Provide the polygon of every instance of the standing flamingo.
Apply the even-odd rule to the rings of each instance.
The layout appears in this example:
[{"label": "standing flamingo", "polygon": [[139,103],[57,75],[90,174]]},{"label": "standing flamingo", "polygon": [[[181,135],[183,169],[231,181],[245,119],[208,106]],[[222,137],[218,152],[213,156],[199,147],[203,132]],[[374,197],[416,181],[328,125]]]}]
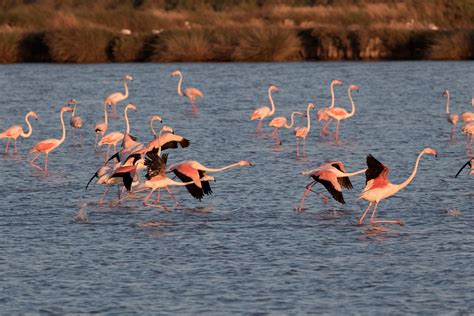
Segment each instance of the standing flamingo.
[{"label": "standing flamingo", "polygon": [[72,115],[70,119],[70,126],[72,127],[71,132],[73,142],[74,144],[74,129],[78,129],[79,130],[80,138],[80,142],[82,146],[82,128],[83,122],[81,117],[76,115],[75,114],[76,108],[76,104],[77,102],[75,98],[72,99],[68,101],[68,106],[71,106],[73,103],[73,108]]},{"label": "standing flamingo", "polygon": [[326,197],[320,193],[312,190],[312,187],[317,183],[321,183],[338,203],[345,204],[342,192],[342,187],[351,190],[353,187],[349,177],[364,173],[367,169],[362,170],[350,173],[346,173],[343,163],[339,161],[335,161],[322,164],[317,168],[302,172],[302,175],[313,177],[313,181],[306,186],[299,206],[295,210],[300,212],[304,210],[304,200],[310,191],[318,195],[322,195],[324,202]]},{"label": "standing flamingo", "polygon": [[351,84],[348,89],[348,95],[352,106],[351,111],[349,114],[345,109],[336,107],[331,109],[327,112],[327,115],[337,121],[336,126],[336,131],[335,138],[336,144],[338,143],[339,125],[341,120],[347,119],[351,117],[355,114],[355,104],[352,97],[351,92],[352,90],[359,91],[359,87],[357,85]]},{"label": "standing flamingo", "polygon": [[267,117],[269,117],[273,115],[275,111],[275,105],[272,96],[272,92],[278,92],[278,87],[274,85],[270,85],[268,89],[268,96],[271,106],[271,110],[268,106],[263,106],[258,108],[253,112],[251,116],[251,120],[255,120],[258,119],[259,121],[257,125],[256,132],[258,133],[262,127],[263,125],[263,120]]},{"label": "standing flamingo", "polygon": [[116,107],[119,102],[124,100],[128,98],[129,94],[128,88],[127,81],[132,81],[134,80],[132,76],[130,75],[125,75],[122,79],[122,84],[125,90],[125,95],[120,92],[113,93],[106,97],[105,101],[104,99],[104,104],[106,105],[110,105],[112,108],[112,115],[115,119],[116,115]]},{"label": "standing flamingo", "polygon": [[150,128],[152,133],[155,139],[156,138],[157,138],[156,132],[155,131],[153,127],[153,121],[157,120],[161,123],[163,123],[162,118],[159,116],[152,116],[150,120]]},{"label": "standing flamingo", "polygon": [[184,90],[184,95],[182,91],[182,86],[183,76],[180,70],[177,70],[171,73],[172,78],[173,76],[179,76],[179,78],[177,90],[179,96],[185,96],[189,98],[192,104],[193,110],[193,112],[197,112],[197,109],[195,101],[197,97],[201,97],[202,100],[203,96],[203,93],[199,90],[198,89],[193,87],[189,87]]},{"label": "standing flamingo", "polygon": [[[114,154],[117,150],[116,151],[116,147],[119,142],[123,140],[124,136],[124,134],[120,132],[116,131],[113,131],[103,137],[100,141],[98,145],[100,147],[105,144],[109,145],[108,146],[106,158],[106,160],[108,159],[110,147],[113,145],[114,147]],[[124,110],[124,115],[126,123],[126,134],[130,134],[130,126],[127,112],[130,109],[137,111],[137,109],[135,105],[131,103],[127,104],[127,105]]]},{"label": "standing flamingo", "polygon": [[306,138],[310,130],[311,123],[310,116],[310,110],[315,108],[315,106],[313,103],[309,103],[307,107],[307,126],[305,127],[299,127],[295,128],[294,132],[296,139],[296,155],[298,158],[299,154],[299,146],[298,139],[301,138],[303,139],[303,157],[305,154],[305,144]]},{"label": "standing flamingo", "polygon": [[303,113],[299,112],[292,112],[291,115],[291,121],[289,126],[287,123],[287,121],[286,117],[280,116],[281,117],[276,117],[271,120],[269,124],[269,126],[275,128],[274,132],[272,137],[276,139],[276,144],[281,144],[278,137],[278,131],[279,129],[284,127],[288,129],[292,128],[294,124],[294,115],[303,116]]},{"label": "standing flamingo", "polygon": [[191,195],[197,199],[201,200],[205,195],[212,195],[212,190],[207,179],[205,180],[207,176],[207,172],[213,173],[214,172],[221,172],[233,168],[241,166],[253,166],[254,164],[248,161],[243,160],[236,163],[231,164],[221,168],[209,168],[204,166],[196,161],[190,160],[169,167],[168,172],[172,172],[182,181],[186,183],[192,181],[192,183],[186,185],[187,190]]},{"label": "standing flamingo", "polygon": [[470,168],[469,174],[472,175],[474,175],[474,158],[472,158],[464,164],[457,173],[455,177],[456,178],[462,171],[466,166],[469,166]]},{"label": "standing flamingo", "polygon": [[30,116],[37,120],[38,118],[37,114],[35,112],[29,111],[25,116],[25,121],[28,127],[28,132],[26,133],[24,132],[22,127],[20,125],[16,125],[12,126],[4,131],[5,132],[0,133],[0,139],[5,138],[9,139],[7,141],[5,152],[8,153],[8,147],[11,139],[15,140],[14,141],[14,153],[17,153],[17,138],[20,136],[24,138],[29,138],[32,134],[32,127],[29,121]]},{"label": "standing flamingo", "polygon": [[446,96],[446,112],[447,120],[451,125],[452,123],[451,135],[451,139],[453,139],[455,132],[456,126],[459,120],[459,116],[455,113],[450,113],[449,107],[450,105],[450,95],[448,90],[445,90],[442,94],[442,96]]},{"label": "standing flamingo", "polygon": [[45,153],[45,164],[44,171],[48,171],[48,154],[55,149],[61,145],[64,141],[66,137],[66,131],[64,119],[64,112],[72,112],[72,107],[66,106],[61,109],[60,113],[60,117],[62,128],[62,135],[61,139],[53,139],[53,138],[45,140],[39,142],[30,150],[30,154],[37,152],[38,153],[30,162],[33,166],[41,170],[43,170],[33,162],[43,153]]},{"label": "standing flamingo", "polygon": [[384,165],[377,160],[370,154],[367,157],[367,164],[368,168],[366,172],[366,186],[358,199],[364,199],[370,203],[356,224],[361,225],[371,206],[375,203],[374,209],[371,216],[370,221],[371,224],[378,223],[396,223],[403,225],[402,220],[376,220],[374,219],[377,207],[380,201],[395,194],[410,184],[416,175],[419,162],[422,156],[426,154],[437,156],[437,152],[430,148],[424,148],[417,157],[413,172],[402,184],[392,184],[388,179],[388,167]]},{"label": "standing flamingo", "polygon": [[320,133],[320,136],[323,136],[323,134],[330,134],[330,133],[327,129],[332,120],[332,118],[328,117],[327,112],[328,111],[334,107],[335,103],[335,101],[334,86],[337,85],[341,86],[342,82],[339,80],[332,80],[330,85],[331,101],[331,105],[328,107],[324,107],[320,108],[317,112],[317,116],[318,122],[324,121],[328,121],[323,126]]},{"label": "standing flamingo", "polygon": [[95,138],[94,148],[97,148],[97,140],[99,133],[101,136],[102,139],[104,135],[107,130],[108,126],[108,119],[107,110],[107,106],[104,102],[103,104],[104,108],[104,121],[98,123],[94,126]]}]

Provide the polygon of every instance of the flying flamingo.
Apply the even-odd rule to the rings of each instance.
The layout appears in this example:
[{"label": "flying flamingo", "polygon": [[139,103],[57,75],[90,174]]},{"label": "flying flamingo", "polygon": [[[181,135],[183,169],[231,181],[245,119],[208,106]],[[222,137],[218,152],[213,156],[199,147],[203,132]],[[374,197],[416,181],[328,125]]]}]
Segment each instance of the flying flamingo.
[{"label": "flying flamingo", "polygon": [[345,109],[336,107],[333,108],[328,111],[327,114],[329,117],[334,119],[337,121],[336,126],[336,131],[335,138],[336,144],[338,143],[339,125],[341,120],[347,119],[351,117],[355,114],[355,106],[351,93],[352,90],[359,91],[359,87],[357,85],[351,84],[348,89],[348,95],[352,106],[351,111],[349,114]]},{"label": "flying flamingo", "polygon": [[75,115],[76,108],[76,104],[77,102],[75,98],[72,99],[68,101],[68,106],[71,106],[73,103],[73,110],[72,115],[70,119],[70,126],[72,127],[71,132],[73,142],[74,144],[74,129],[78,129],[79,130],[81,146],[82,144],[82,128],[81,130],[83,123],[82,118],[79,116]]},{"label": "flying flamingo", "polygon": [[125,95],[120,92],[113,93],[106,97],[105,101],[104,99],[104,104],[106,105],[110,105],[112,108],[112,115],[115,119],[116,115],[116,107],[119,102],[124,100],[128,98],[129,94],[128,88],[127,81],[132,81],[134,80],[132,76],[130,75],[125,75],[122,79],[122,84],[125,90]]},{"label": "flying flamingo", "polygon": [[327,111],[333,108],[335,104],[334,85],[339,85],[340,87],[343,83],[339,80],[332,80],[330,85],[331,101],[331,105],[328,107],[324,107],[320,108],[317,112],[317,116],[318,122],[325,121],[327,121],[325,125],[321,128],[320,136],[323,136],[323,134],[330,134],[330,133],[327,129],[332,120],[333,119],[327,116]]},{"label": "flying flamingo", "polygon": [[294,115],[303,116],[303,113],[299,112],[292,112],[291,115],[291,121],[289,126],[287,123],[287,118],[282,116],[273,118],[269,124],[270,127],[274,127],[275,129],[273,133],[273,138],[277,139],[276,140],[276,144],[281,144],[278,137],[278,130],[284,127],[288,129],[292,128],[294,124]]},{"label": "flying flamingo", "polygon": [[451,138],[453,138],[455,134],[455,132],[456,126],[459,120],[459,116],[455,113],[450,113],[449,107],[450,105],[450,95],[448,90],[445,90],[442,94],[442,96],[446,96],[446,109],[447,121],[451,124],[452,124],[451,134]]},{"label": "flying flamingo", "polygon": [[191,184],[187,184],[186,187],[188,191],[191,195],[197,199],[201,200],[205,195],[212,195],[212,190],[209,184],[209,181],[205,180],[208,172],[212,173],[217,172],[221,172],[233,168],[241,166],[253,166],[254,164],[248,161],[243,160],[236,163],[231,164],[221,168],[209,168],[204,166],[198,162],[193,160],[185,161],[175,165],[170,166],[167,172],[172,172],[182,181],[186,183],[191,182]]},{"label": "flying flamingo", "polygon": [[304,200],[310,191],[318,195],[323,195],[323,201],[326,201],[326,197],[321,193],[311,190],[316,183],[321,183],[338,203],[345,204],[342,192],[342,187],[351,190],[353,187],[349,177],[364,173],[367,169],[362,170],[350,173],[346,173],[343,163],[339,161],[335,161],[322,164],[317,168],[302,172],[302,175],[313,177],[313,181],[306,186],[299,206],[295,210],[300,212],[304,210]]},{"label": "flying flamingo", "polygon": [[370,221],[371,224],[376,223],[396,223],[403,225],[402,220],[376,220],[374,219],[377,207],[380,201],[395,194],[410,184],[416,175],[419,162],[422,156],[426,154],[437,156],[437,152],[430,148],[424,148],[417,157],[413,172],[402,184],[392,184],[388,179],[388,167],[384,165],[377,160],[370,154],[367,157],[367,164],[368,168],[366,172],[366,186],[358,199],[364,199],[370,203],[356,224],[361,225],[371,206],[375,203],[374,209],[371,216]]},{"label": "flying flamingo", "polygon": [[469,161],[462,166],[456,175],[455,178],[459,175],[466,166],[469,166],[470,168],[469,174],[472,175],[474,175],[474,158],[471,158]]},{"label": "flying flamingo", "polygon": [[253,112],[251,116],[251,120],[255,120],[258,119],[259,121],[257,125],[256,132],[258,133],[262,127],[263,125],[263,120],[267,117],[269,117],[273,115],[275,111],[275,105],[272,96],[272,92],[278,92],[278,87],[274,85],[270,85],[268,89],[268,96],[271,106],[271,110],[268,106],[263,106],[258,108]]},{"label": "flying flamingo", "polygon": [[[114,131],[104,136],[100,141],[98,145],[100,147],[105,144],[109,145],[108,146],[106,158],[107,159],[109,155],[109,151],[111,146],[113,145],[114,147],[114,154],[117,150],[116,147],[119,142],[123,140],[124,136],[124,134],[120,132],[116,131]],[[128,116],[127,112],[130,109],[137,111],[137,109],[135,105],[131,103],[128,103],[124,110],[124,114],[126,123],[126,134],[130,134],[130,128]]]},{"label": "flying flamingo", "polygon": [[[160,151],[165,150],[171,148],[178,148],[178,144],[183,148],[188,147],[190,143],[188,139],[187,139],[182,136],[174,134],[174,130],[168,126],[163,126],[160,131],[159,136],[147,144],[146,148],[146,152],[148,152],[156,148],[156,149],[160,148]],[[166,131],[167,133],[162,134]]]},{"label": "flying flamingo", "polygon": [[15,140],[14,141],[14,153],[17,153],[17,138],[20,136],[24,138],[29,138],[32,134],[32,127],[29,121],[30,116],[37,120],[38,118],[37,114],[35,112],[29,111],[25,116],[25,121],[28,127],[28,132],[26,133],[24,132],[22,127],[20,125],[16,125],[12,126],[4,131],[5,132],[0,133],[0,139],[5,138],[9,139],[7,141],[5,152],[8,153],[8,147],[11,139]]},{"label": "flying flamingo", "polygon": [[107,130],[108,126],[108,119],[107,110],[107,106],[104,102],[103,104],[104,108],[104,120],[105,121],[97,123],[94,127],[95,137],[94,149],[95,148],[97,147],[97,140],[99,133],[101,136],[102,139],[104,135]]},{"label": "flying flamingo", "polygon": [[30,150],[30,154],[37,152],[38,153],[30,162],[33,166],[41,170],[41,168],[33,163],[43,152],[45,155],[45,164],[44,171],[48,171],[48,154],[55,149],[61,145],[64,141],[66,137],[66,131],[64,119],[64,112],[72,112],[73,108],[66,106],[61,109],[60,113],[60,117],[62,128],[62,135],[61,139],[53,139],[53,138],[45,140],[39,142]]},{"label": "flying flamingo", "polygon": [[179,78],[177,90],[179,96],[185,96],[189,98],[192,104],[193,110],[193,112],[197,112],[197,109],[195,101],[197,97],[201,97],[202,100],[203,96],[203,93],[199,90],[197,88],[191,87],[184,89],[184,95],[182,91],[182,86],[183,76],[180,70],[177,70],[171,73],[171,77],[178,76],[179,76]]},{"label": "flying flamingo", "polygon": [[157,120],[161,123],[163,123],[162,118],[159,116],[152,116],[150,120],[150,128],[152,133],[155,139],[156,138],[157,138],[156,132],[155,131],[153,127],[153,123],[156,119]]},{"label": "flying flamingo", "polygon": [[309,103],[307,107],[307,126],[305,127],[299,127],[295,128],[294,132],[296,139],[296,155],[298,158],[299,154],[299,146],[298,139],[301,138],[303,139],[303,157],[305,154],[305,144],[306,138],[310,130],[311,123],[310,116],[310,110],[315,108],[315,106],[313,103]]}]

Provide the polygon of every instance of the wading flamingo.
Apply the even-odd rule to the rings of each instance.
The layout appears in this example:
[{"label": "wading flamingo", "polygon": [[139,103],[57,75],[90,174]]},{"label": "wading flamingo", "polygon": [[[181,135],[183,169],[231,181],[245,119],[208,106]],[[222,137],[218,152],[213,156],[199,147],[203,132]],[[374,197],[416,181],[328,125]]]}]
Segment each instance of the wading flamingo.
[{"label": "wading flamingo", "polygon": [[[120,184],[122,183],[122,179],[121,179],[117,177],[113,178],[111,177],[114,172],[115,169],[116,168],[108,165],[103,165],[105,166],[100,167],[89,181],[86,186],[86,190],[87,190],[90,183],[94,178],[97,178],[96,184],[103,184],[107,186],[111,186],[117,185],[118,191],[118,196],[120,199]],[[101,199],[100,199],[98,204],[102,206],[103,200],[104,200],[106,195],[109,190],[109,188],[107,187],[102,195]]]},{"label": "wading flamingo", "polygon": [[170,166],[167,172],[172,172],[182,181],[187,183],[191,181],[191,183],[186,185],[187,190],[191,195],[197,199],[201,200],[205,195],[212,195],[212,190],[208,181],[201,179],[206,179],[208,173],[221,172],[233,168],[241,166],[253,166],[254,164],[248,161],[243,160],[236,163],[231,164],[221,168],[209,168],[204,166],[196,161],[191,160],[189,161],[185,161],[175,165]]},{"label": "wading flamingo", "polygon": [[474,136],[474,121],[472,122],[467,122],[461,129],[461,131],[462,133],[467,135],[467,148],[470,149],[472,145],[472,141]]},{"label": "wading flamingo", "polygon": [[323,194],[312,190],[313,186],[317,183],[321,183],[338,203],[345,204],[342,192],[342,187],[351,190],[353,187],[349,177],[364,173],[367,169],[362,170],[350,173],[346,173],[343,163],[339,161],[335,161],[322,164],[317,168],[302,172],[302,175],[313,177],[313,181],[306,186],[299,205],[295,210],[300,212],[304,210],[304,200],[310,191],[323,197],[323,200],[326,204],[327,199]]},{"label": "wading flamingo", "polygon": [[294,124],[294,115],[303,116],[303,113],[299,112],[292,112],[291,115],[291,120],[290,125],[287,124],[287,120],[286,117],[280,116],[281,117],[276,117],[271,120],[269,124],[269,126],[275,128],[275,129],[272,136],[276,140],[276,144],[281,144],[278,137],[278,130],[284,127],[288,129],[292,128]]},{"label": "wading flamingo", "polygon": [[251,120],[255,120],[258,119],[259,121],[257,125],[256,132],[258,133],[262,127],[263,125],[263,120],[267,117],[269,117],[273,115],[275,111],[275,105],[272,96],[272,92],[278,92],[278,87],[274,85],[270,85],[268,89],[268,96],[271,106],[271,110],[268,106],[263,106],[258,108],[253,112],[251,116]]},{"label": "wading flamingo", "polygon": [[469,166],[470,168],[469,174],[472,175],[474,175],[474,158],[471,158],[470,160],[463,165],[457,173],[455,177],[456,178],[462,171],[466,166]]},{"label": "wading flamingo", "polygon": [[336,144],[338,143],[339,125],[341,120],[347,119],[351,117],[355,114],[355,104],[352,97],[351,92],[352,91],[354,90],[358,92],[359,91],[359,87],[357,85],[351,84],[348,89],[348,94],[351,104],[352,108],[350,113],[348,113],[345,109],[341,108],[335,107],[327,111],[327,115],[333,119],[337,120],[336,127],[336,131],[335,138]]},{"label": "wading flamingo", "polygon": [[94,126],[95,138],[94,148],[98,148],[97,144],[97,140],[99,133],[101,136],[102,139],[104,135],[107,130],[108,126],[108,121],[107,108],[107,104],[106,106],[104,102],[103,104],[104,108],[104,121],[98,123]]},{"label": "wading flamingo", "polygon": [[76,110],[76,104],[77,102],[75,98],[72,99],[68,101],[68,106],[72,106],[73,104],[73,109],[71,118],[70,119],[71,133],[73,142],[74,144],[74,129],[78,129],[79,130],[80,138],[80,142],[82,146],[82,138],[83,138],[82,134],[82,130],[83,122],[81,117],[75,114]]},{"label": "wading flamingo", "polygon": [[156,137],[157,139],[157,135],[154,129],[153,124],[154,121],[157,120],[161,123],[163,123],[162,118],[159,116],[152,116],[150,120],[150,128],[152,133],[155,139]]},{"label": "wading flamingo", "polygon": [[303,139],[303,149],[302,154],[304,157],[305,153],[305,144],[306,138],[310,130],[311,123],[310,114],[310,110],[314,109],[315,107],[314,103],[309,103],[307,107],[307,114],[306,112],[307,118],[307,126],[305,127],[299,127],[295,128],[294,132],[296,139],[296,155],[298,158],[299,154],[299,144],[298,139],[301,138]]},{"label": "wading flamingo", "polygon": [[202,100],[203,96],[203,93],[199,90],[197,88],[191,87],[184,89],[184,94],[182,91],[182,86],[183,76],[180,70],[177,70],[171,73],[171,77],[179,76],[179,78],[177,90],[179,96],[183,96],[187,97],[191,101],[193,109],[193,112],[197,112],[197,108],[195,102],[197,97],[201,97]]},{"label": "wading flamingo", "polygon": [[452,123],[451,135],[451,139],[454,137],[455,133],[456,126],[459,120],[459,116],[455,113],[450,113],[450,108],[449,110],[450,102],[450,95],[448,90],[445,90],[441,95],[446,97],[446,112],[447,120],[451,125]]},{"label": "wading flamingo", "polygon": [[53,138],[45,140],[39,142],[30,150],[30,154],[37,152],[38,153],[30,162],[33,166],[41,170],[43,170],[37,165],[33,163],[43,152],[45,155],[45,164],[44,171],[48,171],[48,156],[50,152],[54,150],[58,147],[65,141],[66,135],[66,131],[64,119],[64,112],[72,112],[72,107],[66,106],[61,109],[60,113],[60,117],[62,128],[62,135],[61,139],[53,139]]},{"label": "wading flamingo", "polygon": [[9,139],[7,140],[5,152],[8,153],[8,147],[11,139],[15,140],[14,141],[14,153],[17,153],[17,139],[18,137],[29,138],[32,134],[32,127],[30,121],[29,123],[29,118],[32,117],[37,121],[38,117],[36,113],[31,111],[26,114],[26,115],[24,119],[28,127],[28,132],[26,133],[24,132],[22,127],[20,125],[16,125],[12,126],[4,131],[5,132],[0,133],[0,139],[5,138]]},{"label": "wading flamingo", "polygon": [[[123,140],[124,136],[124,134],[120,132],[116,131],[114,131],[104,136],[100,141],[98,145],[98,147],[100,147],[105,144],[108,145],[106,160],[108,160],[110,147],[113,145],[114,147],[114,154],[117,150],[116,149],[118,143]],[[124,115],[126,123],[126,134],[130,134],[130,126],[128,116],[128,110],[131,109],[135,111],[137,111],[137,109],[135,105],[131,103],[128,103],[124,110]]]},{"label": "wading flamingo", "polygon": [[[474,121],[474,112],[465,112],[461,114],[461,120],[465,123]],[[471,104],[474,108],[474,98],[472,98],[471,100]]]},{"label": "wading flamingo", "polygon": [[325,121],[327,121],[323,126],[321,129],[320,136],[322,136],[325,134],[330,134],[330,133],[327,129],[332,120],[333,119],[327,116],[327,111],[331,109],[335,106],[335,101],[334,86],[337,85],[341,86],[342,82],[339,80],[332,80],[330,85],[331,101],[331,105],[328,107],[324,107],[320,108],[317,112],[317,116],[318,122]]},{"label": "wading flamingo", "polygon": [[364,219],[372,205],[375,204],[370,220],[370,224],[379,223],[396,223],[403,225],[402,220],[374,220],[377,207],[381,200],[385,199],[395,194],[410,184],[415,177],[421,157],[426,154],[437,156],[437,152],[430,148],[426,148],[421,151],[416,160],[415,166],[411,175],[401,184],[392,184],[388,179],[388,167],[384,165],[377,160],[370,154],[367,157],[367,164],[368,168],[366,172],[366,186],[358,199],[364,199],[370,203],[356,224],[361,225]]},{"label": "wading flamingo", "polygon": [[132,76],[130,75],[125,75],[122,79],[122,84],[125,90],[125,94],[120,93],[122,92],[117,92],[110,95],[105,98],[104,103],[106,106],[109,105],[112,107],[112,115],[115,119],[116,115],[116,107],[119,102],[124,100],[128,98],[129,94],[128,85],[127,86],[127,81],[132,81],[134,80]]}]

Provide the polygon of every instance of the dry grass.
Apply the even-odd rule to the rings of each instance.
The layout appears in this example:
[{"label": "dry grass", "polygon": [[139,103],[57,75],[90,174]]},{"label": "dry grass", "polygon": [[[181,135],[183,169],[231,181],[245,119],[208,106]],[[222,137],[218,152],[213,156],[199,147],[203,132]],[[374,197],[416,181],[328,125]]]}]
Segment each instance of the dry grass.
[{"label": "dry grass", "polygon": [[439,35],[435,37],[433,43],[430,47],[425,58],[433,60],[453,60],[472,59],[474,56],[472,49],[474,45],[472,34],[471,36],[466,32],[461,33],[453,34],[445,34]]},{"label": "dry grass", "polygon": [[131,35],[118,35],[111,40],[109,48],[109,54],[108,54],[112,61],[117,62],[131,62],[140,61],[142,54],[143,46],[145,42],[144,38],[140,36]]},{"label": "dry grass", "polygon": [[19,46],[21,39],[22,34],[15,32],[0,33],[0,63],[4,64],[5,63],[15,63],[20,61]]}]

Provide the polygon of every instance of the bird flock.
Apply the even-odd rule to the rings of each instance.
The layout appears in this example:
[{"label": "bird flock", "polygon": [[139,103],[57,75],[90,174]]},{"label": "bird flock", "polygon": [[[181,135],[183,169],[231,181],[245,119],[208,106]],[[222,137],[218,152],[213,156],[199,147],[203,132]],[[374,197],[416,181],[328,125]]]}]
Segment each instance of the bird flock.
[{"label": "bird flock", "polygon": [[[244,160],[219,168],[210,168],[194,160],[190,160],[168,164],[169,150],[188,147],[191,143],[188,139],[175,133],[172,127],[164,124],[161,116],[153,115],[149,121],[151,134],[149,142],[140,142],[131,133],[129,110],[137,112],[139,107],[129,102],[124,108],[125,131],[109,131],[109,119],[108,108],[111,107],[111,117],[117,120],[117,106],[129,97],[128,82],[135,80],[131,75],[127,74],[121,79],[124,91],[111,94],[104,98],[101,104],[103,108],[104,120],[93,125],[95,135],[94,150],[100,152],[103,146],[107,145],[105,160],[95,172],[86,185],[86,191],[94,178],[96,184],[106,186],[98,204],[102,205],[111,187],[117,186],[117,198],[109,201],[109,205],[115,205],[127,199],[141,198],[139,192],[147,192],[143,197],[143,205],[168,210],[170,209],[160,202],[161,189],[165,190],[176,205],[180,204],[173,192],[171,187],[185,187],[191,196],[199,200],[212,193],[211,183],[215,180],[214,174],[238,167],[253,166],[252,162]],[[347,172],[342,162],[337,160],[326,162],[315,168],[303,171],[301,175],[310,177],[311,181],[306,187],[295,211],[303,212],[305,200],[310,192],[322,198],[324,203],[328,202],[328,197],[314,188],[317,183],[321,184],[330,194],[335,201],[345,204],[342,189],[353,189],[350,177],[365,173],[366,185],[359,197],[369,203],[357,223],[362,224],[369,211],[373,208],[370,218],[370,224],[385,223],[403,224],[402,220],[383,220],[374,218],[380,202],[408,186],[415,176],[421,159],[424,155],[437,156],[437,151],[431,148],[425,148],[418,155],[412,173],[405,181],[399,184],[392,184],[388,178],[388,167],[369,154],[367,158],[367,168],[352,172]],[[293,131],[296,142],[296,157],[305,156],[306,139],[310,133],[312,120],[318,121],[320,136],[339,144],[340,122],[353,117],[357,114],[352,92],[359,92],[359,85],[350,84],[346,90],[351,106],[350,111],[335,105],[334,86],[342,86],[341,80],[332,80],[329,88],[331,96],[331,106],[317,108],[314,103],[308,103],[305,110],[290,112],[290,123],[285,116],[272,117],[276,111],[276,105],[272,95],[280,90],[276,85],[270,85],[267,92],[270,105],[257,108],[250,116],[251,120],[258,120],[256,131],[257,137],[263,133],[265,119],[271,119],[268,126],[274,130],[269,136],[279,147],[283,144],[279,137],[279,129],[289,130],[295,126],[297,116],[305,120],[305,125],[295,127]],[[60,139],[51,138],[37,142],[29,152],[35,156],[29,161],[33,167],[47,172],[49,154],[61,145],[66,139],[65,113],[70,112],[71,141],[75,142],[74,131],[78,131],[81,147],[83,140],[82,129],[84,125],[81,117],[76,114],[77,100],[73,97],[61,109],[59,115],[63,134]],[[451,139],[455,138],[457,124],[460,120],[464,123],[461,132],[467,136],[467,148],[471,149],[474,133],[474,112],[465,112],[460,116],[450,112],[450,93],[446,89],[442,95],[446,97],[445,109],[448,122],[452,124]],[[17,144],[18,137],[29,138],[33,131],[30,119],[38,120],[38,115],[30,110],[24,117],[29,131],[25,133],[21,125],[13,125],[0,134],[0,139],[7,139],[5,152],[8,153],[10,141],[14,141],[14,153],[18,153]],[[181,70],[171,71],[171,77],[179,77],[177,88],[178,95],[186,97],[190,100],[193,113],[198,111],[196,102],[197,98],[203,99],[203,93],[195,87],[182,88],[183,76]],[[474,175],[474,157],[461,167],[455,177],[459,175],[465,167],[470,167],[469,174]],[[42,167],[35,162],[44,154],[44,166]],[[154,121],[162,123],[159,131],[155,130]],[[330,132],[330,126],[335,120],[335,132]],[[149,202],[155,192],[157,198]],[[300,151],[300,140],[303,146]]]}]

